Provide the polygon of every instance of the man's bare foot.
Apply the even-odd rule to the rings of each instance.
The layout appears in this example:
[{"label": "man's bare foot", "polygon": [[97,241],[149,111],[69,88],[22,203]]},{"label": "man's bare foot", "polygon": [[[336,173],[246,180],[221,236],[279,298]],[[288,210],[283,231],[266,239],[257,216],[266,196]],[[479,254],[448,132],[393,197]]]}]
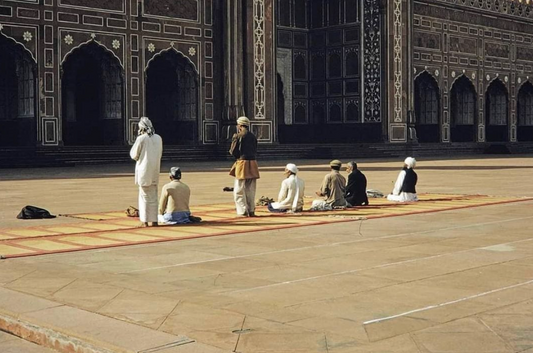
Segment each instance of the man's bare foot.
[{"label": "man's bare foot", "polygon": [[140,227],[148,227],[148,222],[141,222],[139,226]]}]

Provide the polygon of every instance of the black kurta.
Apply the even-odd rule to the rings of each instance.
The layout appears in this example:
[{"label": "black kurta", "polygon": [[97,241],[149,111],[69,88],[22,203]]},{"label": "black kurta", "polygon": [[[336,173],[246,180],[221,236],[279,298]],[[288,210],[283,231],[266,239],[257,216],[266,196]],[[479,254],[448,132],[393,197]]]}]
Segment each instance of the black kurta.
[{"label": "black kurta", "polygon": [[369,204],[368,199],[366,192],[367,182],[366,177],[358,169],[349,174],[347,183],[346,188],[346,201],[353,206],[367,205]]}]

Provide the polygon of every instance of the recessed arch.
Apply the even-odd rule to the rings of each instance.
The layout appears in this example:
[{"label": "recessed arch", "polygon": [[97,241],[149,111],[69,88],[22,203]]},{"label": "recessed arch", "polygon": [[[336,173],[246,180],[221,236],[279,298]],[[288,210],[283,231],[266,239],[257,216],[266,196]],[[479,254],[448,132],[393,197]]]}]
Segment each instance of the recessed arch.
[{"label": "recessed arch", "polygon": [[61,66],[62,73],[61,82],[61,105],[62,139],[65,145],[120,145],[125,143],[124,71],[118,58],[104,46],[95,41],[91,40],[73,49],[65,56]]},{"label": "recessed arch", "polygon": [[165,144],[173,145],[194,144],[199,141],[199,83],[198,72],[190,59],[177,50],[171,48],[158,53],[147,63],[145,92],[146,102],[146,114],[152,121],[156,130],[162,137]]},{"label": "recessed arch", "polygon": [[440,142],[440,120],[440,95],[438,83],[426,70],[416,77],[415,82],[415,112],[417,136],[420,142]]},{"label": "recessed arch", "polygon": [[450,132],[450,140],[456,142],[474,142],[476,139],[476,129],[477,121],[476,117],[477,113],[477,96],[475,88],[470,79],[463,75],[461,75],[453,82],[450,95],[451,103]]},{"label": "recessed arch", "polygon": [[518,92],[517,103],[517,141],[533,141],[533,84],[528,80],[522,84]]},{"label": "recessed arch", "polygon": [[508,93],[507,89],[502,81],[496,78],[490,84],[487,88],[485,96],[485,139],[489,142],[508,141],[509,137],[508,118],[509,114]]},{"label": "recessed arch", "polygon": [[37,123],[37,67],[35,59],[29,50],[23,45],[19,43],[12,38],[0,33],[0,85],[0,129],[3,133],[0,142],[0,146],[31,146],[36,144],[37,140],[36,131]]}]

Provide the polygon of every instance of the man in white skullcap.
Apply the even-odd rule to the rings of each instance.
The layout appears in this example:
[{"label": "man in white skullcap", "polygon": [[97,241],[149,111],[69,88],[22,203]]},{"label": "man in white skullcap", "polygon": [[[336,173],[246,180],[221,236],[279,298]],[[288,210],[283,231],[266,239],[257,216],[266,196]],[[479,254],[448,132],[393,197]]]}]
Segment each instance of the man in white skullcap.
[{"label": "man in white skullcap", "polygon": [[150,120],[146,117],[142,117],[139,122],[138,126],[139,128],[136,140],[130,151],[131,158],[136,161],[135,174],[135,182],[139,187],[139,216],[143,226],[147,226],[150,221],[154,227],[158,225],[158,198],[157,194],[160,169],[160,165],[162,154],[162,140],[160,136],[155,134],[155,130]]},{"label": "man in white skullcap", "polygon": [[186,184],[181,181],[182,175],[180,167],[172,167],[170,171],[170,182],[163,186],[159,205],[159,222],[167,224],[180,224],[191,223],[190,218],[191,213],[189,208],[190,196],[190,189]]},{"label": "man in white skullcap", "polygon": [[387,196],[387,199],[391,201],[402,202],[407,202],[418,201],[418,199],[416,191],[417,175],[414,171],[415,166],[416,162],[415,158],[411,157],[407,157],[404,162],[404,166],[402,170],[399,174],[394,187],[392,193]]},{"label": "man in white skullcap", "polygon": [[236,160],[231,169],[229,174],[235,177],[234,190],[234,199],[236,206],[237,215],[241,217],[255,217],[255,203],[256,181],[260,177],[256,159],[257,147],[257,139],[253,133],[249,131],[250,125],[250,120],[244,116],[237,119],[238,132],[233,135],[231,146],[229,152]]},{"label": "man in white skullcap", "polygon": [[278,201],[273,203],[268,204],[268,210],[271,212],[285,212],[290,210],[293,212],[300,212],[303,210],[304,200],[305,183],[301,178],[297,177],[298,169],[295,164],[290,163],[285,166],[284,174],[286,178],[282,182],[280,191],[278,197]]}]

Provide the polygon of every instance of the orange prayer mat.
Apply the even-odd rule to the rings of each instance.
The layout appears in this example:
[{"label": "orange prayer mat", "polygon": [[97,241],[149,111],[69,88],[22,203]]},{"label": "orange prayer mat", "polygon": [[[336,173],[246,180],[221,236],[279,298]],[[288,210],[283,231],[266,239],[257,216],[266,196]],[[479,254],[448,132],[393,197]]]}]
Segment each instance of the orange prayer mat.
[{"label": "orange prayer mat", "polygon": [[475,195],[420,194],[420,202],[404,203],[396,203],[381,199],[370,199],[370,206],[331,211],[317,212],[305,211],[297,214],[269,213],[265,207],[257,207],[255,218],[236,218],[234,204],[219,204],[195,206],[192,210],[194,215],[202,218],[202,223],[171,226],[164,226],[145,228],[138,228],[139,222],[137,218],[130,218],[123,212],[110,212],[78,214],[65,216],[88,220],[84,223],[9,229],[0,229],[0,257],[7,258],[30,256],[150,243],[260,231],[354,221],[362,219],[370,219],[418,214],[533,200],[533,198],[499,197]]}]

